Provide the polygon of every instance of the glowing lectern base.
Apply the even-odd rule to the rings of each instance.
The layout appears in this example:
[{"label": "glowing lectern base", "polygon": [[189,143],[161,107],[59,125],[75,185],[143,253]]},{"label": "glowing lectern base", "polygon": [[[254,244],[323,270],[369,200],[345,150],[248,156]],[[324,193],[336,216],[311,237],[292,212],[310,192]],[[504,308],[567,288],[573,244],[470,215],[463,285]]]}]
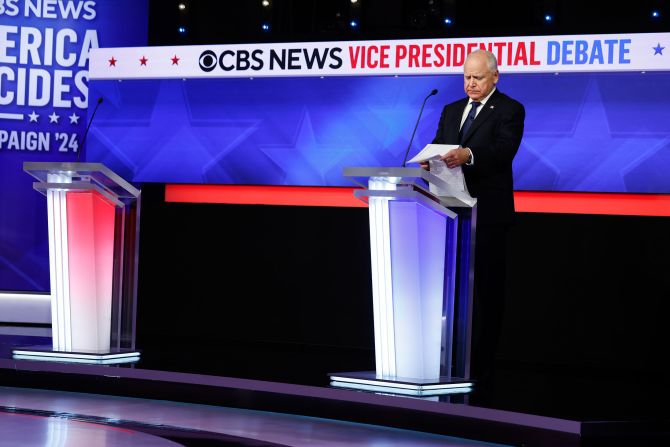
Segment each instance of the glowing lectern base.
[{"label": "glowing lectern base", "polygon": [[[472,303],[473,255],[476,213],[476,201],[463,191],[455,190],[440,178],[420,168],[347,168],[343,174],[367,189],[356,190],[355,195],[369,204],[370,236],[376,371],[330,375],[331,386],[422,396],[468,391],[473,385],[469,379],[470,329]],[[430,185],[450,195],[438,197],[432,194]]]},{"label": "glowing lectern base", "polygon": [[94,364],[119,364],[136,362],[140,360],[140,352],[136,350],[124,349],[113,349],[105,351],[78,350],[66,351],[60,351],[54,350],[52,346],[47,345],[13,349],[13,358],[19,360],[24,360],[45,361],[75,363]]},{"label": "glowing lectern base", "polygon": [[468,393],[472,390],[473,382],[465,379],[442,377],[436,380],[401,378],[397,377],[389,378],[378,377],[375,371],[367,372],[355,372],[331,374],[330,377],[331,381],[330,385],[334,387],[376,392],[417,396],[430,396],[461,393]]}]

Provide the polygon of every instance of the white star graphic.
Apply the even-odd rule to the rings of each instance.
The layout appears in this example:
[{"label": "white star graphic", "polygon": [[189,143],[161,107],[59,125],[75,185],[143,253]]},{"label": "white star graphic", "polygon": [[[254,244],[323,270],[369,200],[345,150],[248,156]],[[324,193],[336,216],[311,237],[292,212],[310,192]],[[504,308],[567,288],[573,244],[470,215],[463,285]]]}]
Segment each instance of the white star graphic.
[{"label": "white star graphic", "polygon": [[[330,142],[323,142],[319,140],[313,126],[310,114],[305,107],[301,120],[297,124],[292,140],[282,144],[262,145],[258,148],[269,157],[278,167],[284,171],[284,184],[333,184],[333,179],[329,177],[336,166],[352,154],[353,149],[345,144]],[[341,176],[339,169],[337,175]]]},{"label": "white star graphic", "polygon": [[[587,86],[580,103],[574,108],[579,111],[568,115],[573,124],[562,132],[548,126],[543,131],[524,136],[524,152],[530,156],[528,159],[521,158],[515,162],[515,186],[520,189],[556,189],[572,191],[638,192],[653,192],[640,178],[640,172],[648,172],[651,177],[656,175],[653,166],[640,165],[667,149],[667,137],[661,134],[657,136],[645,129],[623,131],[620,123],[613,127],[611,118],[608,114],[607,102],[603,101],[598,82],[591,82]],[[640,139],[645,139],[644,147],[640,148]],[[658,182],[666,182],[662,177],[658,177]]]},{"label": "white star graphic", "polygon": [[50,123],[58,123],[60,116],[55,113],[55,110],[50,116],[49,114]]},{"label": "white star graphic", "polygon": [[70,124],[78,124],[79,116],[77,115],[73,112],[73,114],[69,116],[70,122]]},{"label": "white star graphic", "polygon": [[27,116],[31,119],[29,119],[29,122],[35,122],[35,124],[38,120],[39,115],[32,111],[32,113]]}]

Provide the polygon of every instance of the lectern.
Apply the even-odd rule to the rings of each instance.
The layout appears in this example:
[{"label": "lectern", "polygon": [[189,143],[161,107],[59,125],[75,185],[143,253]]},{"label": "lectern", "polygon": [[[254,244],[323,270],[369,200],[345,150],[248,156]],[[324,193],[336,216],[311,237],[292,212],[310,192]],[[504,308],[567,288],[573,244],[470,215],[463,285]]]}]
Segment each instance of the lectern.
[{"label": "lectern", "polygon": [[26,162],[23,169],[38,180],[32,186],[47,197],[52,327],[52,346],[35,346],[13,350],[14,358],[92,363],[124,363],[138,361],[140,354],[135,348],[135,323],[140,191],[100,163],[68,163]]},{"label": "lectern", "polygon": [[[330,374],[331,386],[415,395],[434,395],[469,390],[472,385],[469,376],[474,248],[477,200],[422,168],[346,168],[343,174],[366,189],[355,190],[355,195],[368,203],[369,208],[376,371]],[[430,191],[440,191],[441,195],[435,195]]]}]

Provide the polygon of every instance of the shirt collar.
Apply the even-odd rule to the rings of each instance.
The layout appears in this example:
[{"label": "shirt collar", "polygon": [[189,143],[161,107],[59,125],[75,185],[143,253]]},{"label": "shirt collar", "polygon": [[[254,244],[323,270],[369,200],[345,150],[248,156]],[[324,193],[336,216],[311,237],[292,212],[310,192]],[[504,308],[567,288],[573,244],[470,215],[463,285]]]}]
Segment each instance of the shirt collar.
[{"label": "shirt collar", "polygon": [[[486,97],[479,101],[477,102],[480,102],[482,106],[483,107],[492,95],[497,89],[497,87],[494,87],[493,89]],[[473,100],[470,99],[468,102],[468,105],[471,105],[473,101]]]}]

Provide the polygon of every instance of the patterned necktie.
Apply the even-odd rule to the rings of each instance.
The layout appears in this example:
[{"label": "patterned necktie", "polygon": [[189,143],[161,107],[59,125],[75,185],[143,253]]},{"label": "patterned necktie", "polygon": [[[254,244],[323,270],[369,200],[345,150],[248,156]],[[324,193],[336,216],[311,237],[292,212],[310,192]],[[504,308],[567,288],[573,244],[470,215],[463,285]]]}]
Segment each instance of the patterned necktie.
[{"label": "patterned necktie", "polygon": [[474,100],[471,104],[471,108],[463,124],[459,134],[459,140],[462,145],[464,138],[475,119],[476,115],[477,108],[482,104]]}]

